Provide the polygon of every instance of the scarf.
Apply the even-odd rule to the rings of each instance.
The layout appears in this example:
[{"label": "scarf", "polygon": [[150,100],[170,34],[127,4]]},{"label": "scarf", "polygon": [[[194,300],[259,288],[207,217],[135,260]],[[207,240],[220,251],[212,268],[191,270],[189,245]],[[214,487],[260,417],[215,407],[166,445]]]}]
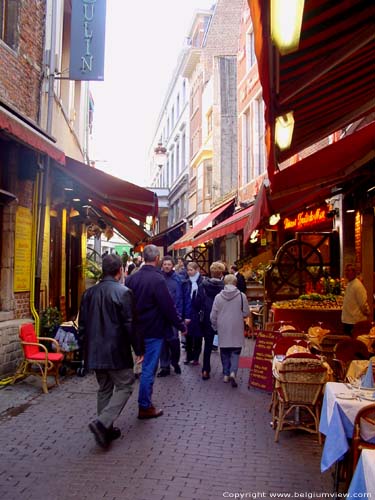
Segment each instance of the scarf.
[{"label": "scarf", "polygon": [[191,298],[193,297],[194,291],[195,293],[198,289],[198,285],[197,282],[200,276],[200,273],[198,272],[193,276],[189,276],[189,278],[192,284],[191,293]]}]

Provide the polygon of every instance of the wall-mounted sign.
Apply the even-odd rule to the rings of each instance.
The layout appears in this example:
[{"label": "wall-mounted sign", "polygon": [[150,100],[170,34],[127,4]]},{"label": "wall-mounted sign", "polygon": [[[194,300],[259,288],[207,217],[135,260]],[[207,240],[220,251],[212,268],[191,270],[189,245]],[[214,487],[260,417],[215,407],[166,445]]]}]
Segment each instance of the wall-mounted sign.
[{"label": "wall-mounted sign", "polygon": [[30,210],[25,207],[19,206],[16,213],[15,236],[14,268],[14,292],[29,291],[30,289],[31,252],[32,248],[32,215]]},{"label": "wall-mounted sign", "polygon": [[284,218],[283,224],[285,230],[296,229],[300,229],[322,223],[327,221],[327,210],[324,208],[317,208],[316,210],[304,211],[299,213],[293,218]]},{"label": "wall-mounted sign", "polygon": [[71,33],[69,78],[72,80],[104,80],[105,29],[106,15],[106,0],[72,0]]}]

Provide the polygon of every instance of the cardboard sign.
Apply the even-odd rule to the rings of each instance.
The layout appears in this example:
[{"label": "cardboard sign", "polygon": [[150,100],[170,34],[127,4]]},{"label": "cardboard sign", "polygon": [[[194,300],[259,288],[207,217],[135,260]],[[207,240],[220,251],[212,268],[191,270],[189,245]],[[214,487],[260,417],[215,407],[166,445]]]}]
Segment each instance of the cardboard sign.
[{"label": "cardboard sign", "polygon": [[259,331],[256,341],[250,373],[248,386],[267,391],[267,392],[271,392],[273,388],[272,375],[272,349],[276,340],[280,338],[281,334],[276,331]]}]

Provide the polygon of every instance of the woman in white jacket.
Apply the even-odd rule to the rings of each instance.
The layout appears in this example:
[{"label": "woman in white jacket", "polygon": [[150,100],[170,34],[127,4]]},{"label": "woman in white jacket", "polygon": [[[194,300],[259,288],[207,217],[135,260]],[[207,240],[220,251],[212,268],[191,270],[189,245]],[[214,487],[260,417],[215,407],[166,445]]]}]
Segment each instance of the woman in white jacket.
[{"label": "woman in white jacket", "polygon": [[224,289],[215,297],[210,317],[212,327],[218,334],[221,359],[223,368],[224,382],[231,382],[232,387],[237,387],[236,377],[238,368],[239,358],[244,342],[244,324],[243,319],[250,315],[250,311],[246,295],[238,290],[236,277],[232,274],[227,274],[224,279]]}]

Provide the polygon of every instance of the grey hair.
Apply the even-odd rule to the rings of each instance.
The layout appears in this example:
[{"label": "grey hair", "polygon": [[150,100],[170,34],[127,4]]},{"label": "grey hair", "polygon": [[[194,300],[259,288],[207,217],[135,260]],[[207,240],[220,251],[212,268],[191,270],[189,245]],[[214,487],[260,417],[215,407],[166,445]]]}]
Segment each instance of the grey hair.
[{"label": "grey hair", "polygon": [[235,275],[233,274],[229,274],[224,277],[224,285],[232,285],[236,286],[237,284],[237,279]]},{"label": "grey hair", "polygon": [[156,258],[160,256],[160,252],[157,246],[152,244],[145,246],[143,251],[143,255],[145,263],[149,262],[153,262],[157,259]]}]

